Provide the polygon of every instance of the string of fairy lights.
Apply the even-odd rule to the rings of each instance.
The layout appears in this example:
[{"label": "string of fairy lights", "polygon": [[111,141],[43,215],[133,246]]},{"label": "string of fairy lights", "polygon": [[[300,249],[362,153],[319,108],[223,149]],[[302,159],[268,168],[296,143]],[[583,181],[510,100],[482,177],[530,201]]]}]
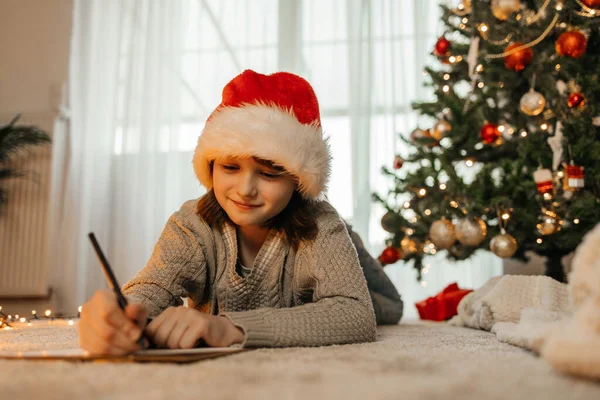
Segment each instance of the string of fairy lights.
[{"label": "string of fairy lights", "polygon": [[79,306],[77,316],[70,316],[54,315],[51,309],[46,309],[41,315],[35,310],[31,310],[30,315],[8,314],[5,313],[2,306],[0,306],[0,329],[7,330],[11,330],[17,328],[32,327],[38,322],[55,323],[60,322],[69,325],[74,325],[76,319],[80,317],[83,306]]}]

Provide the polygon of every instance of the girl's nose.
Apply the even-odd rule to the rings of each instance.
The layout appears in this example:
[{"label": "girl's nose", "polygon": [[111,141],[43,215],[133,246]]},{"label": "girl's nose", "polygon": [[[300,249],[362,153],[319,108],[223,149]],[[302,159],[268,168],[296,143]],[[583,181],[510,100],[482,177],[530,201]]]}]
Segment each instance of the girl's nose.
[{"label": "girl's nose", "polygon": [[238,186],[238,194],[240,197],[249,198],[255,197],[257,195],[256,178],[253,173],[247,173],[242,176]]}]

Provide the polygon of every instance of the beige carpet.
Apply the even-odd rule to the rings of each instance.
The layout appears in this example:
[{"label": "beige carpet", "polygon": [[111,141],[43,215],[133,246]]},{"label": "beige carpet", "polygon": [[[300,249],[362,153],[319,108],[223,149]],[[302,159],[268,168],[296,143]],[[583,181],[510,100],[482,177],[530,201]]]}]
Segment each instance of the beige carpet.
[{"label": "beige carpet", "polygon": [[[397,326],[380,328],[377,343],[318,348],[261,349],[216,359],[181,365],[165,364],[130,364],[17,361],[0,360],[0,391],[2,398],[85,399],[261,399],[486,399],[600,399],[600,383],[563,376],[552,371],[547,363],[523,349],[499,342],[492,333],[444,324],[409,321]],[[64,348],[77,344],[74,327],[61,328],[0,331],[0,350],[29,350],[43,347]]]}]

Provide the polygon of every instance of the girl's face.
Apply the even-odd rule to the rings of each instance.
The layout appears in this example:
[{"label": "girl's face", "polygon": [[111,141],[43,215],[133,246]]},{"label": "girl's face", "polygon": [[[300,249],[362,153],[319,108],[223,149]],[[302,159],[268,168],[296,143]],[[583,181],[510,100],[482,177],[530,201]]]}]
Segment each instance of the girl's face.
[{"label": "girl's face", "polygon": [[279,214],[288,204],[296,187],[296,183],[292,176],[288,174],[282,169],[273,166],[269,163],[249,157],[250,158],[228,158],[214,162],[213,177],[213,189],[218,202],[233,222],[240,227],[258,227],[263,226],[265,222]]}]

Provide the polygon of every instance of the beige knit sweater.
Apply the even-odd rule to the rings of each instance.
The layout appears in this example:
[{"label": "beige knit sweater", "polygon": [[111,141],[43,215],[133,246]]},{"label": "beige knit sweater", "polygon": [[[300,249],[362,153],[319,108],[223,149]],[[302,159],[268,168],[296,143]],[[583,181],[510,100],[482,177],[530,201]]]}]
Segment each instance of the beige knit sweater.
[{"label": "beige knit sweater", "polygon": [[316,346],[373,341],[376,329],[375,316],[364,276],[344,223],[330,204],[323,202],[318,203],[317,221],[319,232],[315,241],[301,243],[296,252],[279,232],[271,231],[258,254],[250,275],[244,279],[236,273],[237,247],[235,229],[227,224],[224,229],[210,226],[196,214],[197,200],[189,200],[169,219],[145,268],[123,288],[123,294],[148,306],[150,317],[155,317],[168,307],[182,305],[182,298],[188,297],[188,306],[198,308],[209,302],[211,313],[224,315],[245,332],[244,347]]}]

